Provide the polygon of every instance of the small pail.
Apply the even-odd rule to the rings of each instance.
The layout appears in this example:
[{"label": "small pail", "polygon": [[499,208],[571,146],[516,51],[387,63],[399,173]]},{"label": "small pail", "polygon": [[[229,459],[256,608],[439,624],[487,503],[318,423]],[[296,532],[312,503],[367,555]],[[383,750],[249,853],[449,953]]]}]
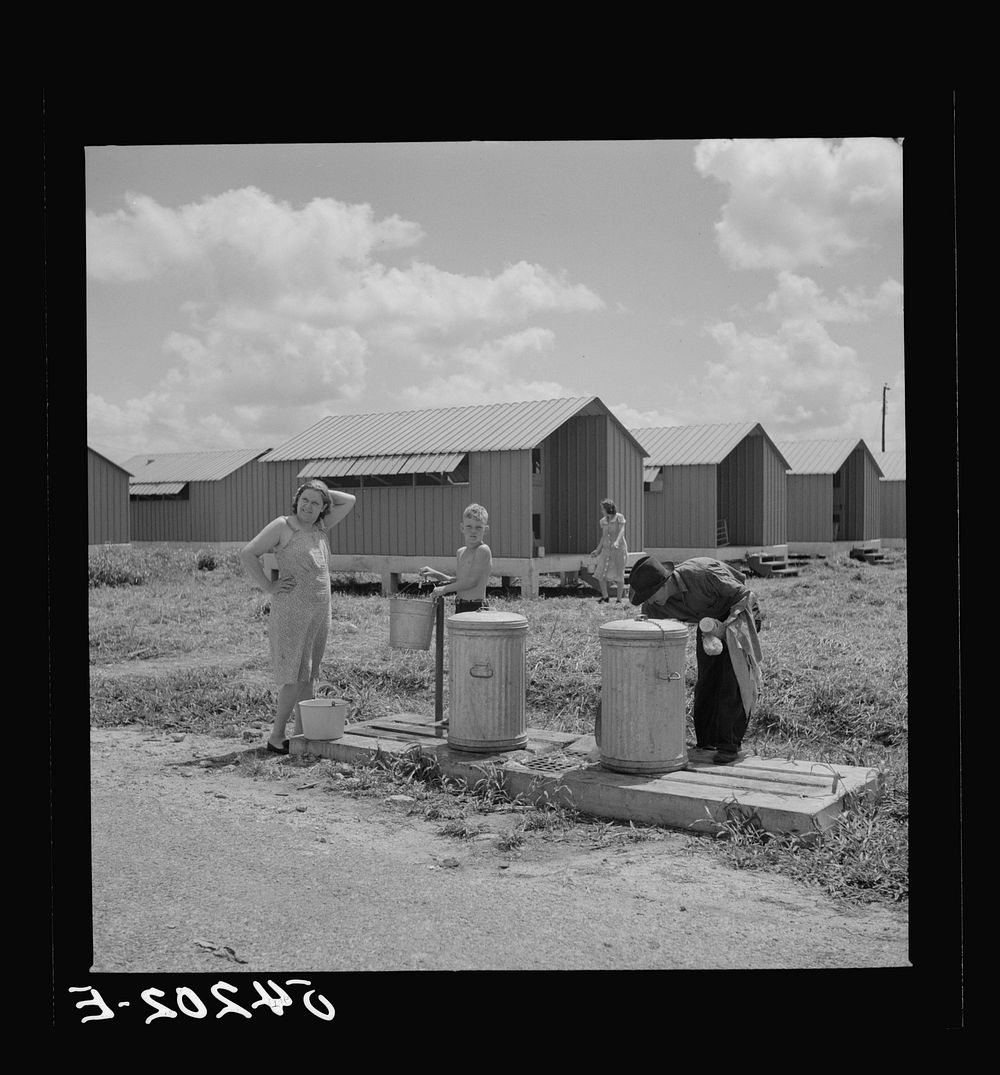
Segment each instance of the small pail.
[{"label": "small pail", "polygon": [[345,721],[348,714],[349,704],[345,699],[326,697],[312,698],[298,702],[304,737],[310,740],[332,740],[341,738],[344,734]]},{"label": "small pail", "polygon": [[409,598],[398,598],[390,598],[390,622],[389,643],[392,648],[418,650],[426,650],[430,648],[435,615],[435,601],[431,599]]},{"label": "small pail", "polygon": [[488,753],[525,749],[528,741],[525,710],[525,680],[524,657],[528,624],[525,617],[515,614],[486,610],[452,615],[446,620],[450,645],[448,746],[456,750],[474,753]]},{"label": "small pail", "polygon": [[677,620],[619,620],[599,627],[601,646],[601,767],[614,772],[633,774],[661,774],[684,768],[687,762],[685,727],[685,683],[687,627]]}]

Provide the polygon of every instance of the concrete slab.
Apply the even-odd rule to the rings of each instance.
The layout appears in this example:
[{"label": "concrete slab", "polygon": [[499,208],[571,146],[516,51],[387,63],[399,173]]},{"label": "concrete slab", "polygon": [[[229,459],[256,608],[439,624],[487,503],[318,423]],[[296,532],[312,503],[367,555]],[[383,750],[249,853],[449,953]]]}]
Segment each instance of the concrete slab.
[{"label": "concrete slab", "polygon": [[401,757],[416,747],[433,755],[446,776],[474,784],[491,767],[502,772],[506,793],[533,801],[558,802],[593,816],[709,833],[720,831],[733,810],[754,814],[765,831],[802,833],[830,827],[849,795],[880,796],[885,782],[879,770],[782,758],[742,757],[730,765],[716,765],[709,754],[692,752],[684,769],[659,776],[619,774],[602,768],[594,737],[529,728],[527,749],[477,755],[448,748],[445,722],[415,714],[401,714],[352,726],[341,739],[329,741],[308,740],[302,735],[290,738],[290,754],[311,754],[355,764],[369,760],[377,751]]}]

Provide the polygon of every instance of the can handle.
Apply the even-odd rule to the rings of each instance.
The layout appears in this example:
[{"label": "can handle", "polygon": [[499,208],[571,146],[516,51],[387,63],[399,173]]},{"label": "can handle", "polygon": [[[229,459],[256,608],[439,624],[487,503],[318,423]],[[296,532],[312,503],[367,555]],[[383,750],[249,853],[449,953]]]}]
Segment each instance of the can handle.
[{"label": "can handle", "polygon": [[494,672],[490,662],[475,664],[470,667],[470,675],[479,678],[489,678],[493,676]]},{"label": "can handle", "polygon": [[[662,680],[671,681],[680,680],[682,677],[680,672],[672,672],[666,667],[665,671],[661,672],[656,672],[656,677]],[[663,652],[665,667],[667,665],[668,659],[668,653],[666,643],[666,634],[661,626],[661,637],[664,645]]]}]

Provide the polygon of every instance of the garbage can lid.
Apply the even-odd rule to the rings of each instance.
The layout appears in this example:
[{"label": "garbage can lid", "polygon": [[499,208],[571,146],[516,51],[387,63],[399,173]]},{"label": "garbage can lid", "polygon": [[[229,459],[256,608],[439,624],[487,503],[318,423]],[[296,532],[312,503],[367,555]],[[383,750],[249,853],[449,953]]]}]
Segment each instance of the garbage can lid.
[{"label": "garbage can lid", "polygon": [[528,624],[526,618],[517,614],[498,611],[481,610],[477,611],[458,613],[447,617],[446,622],[449,627],[474,630],[486,630],[499,628],[506,629],[526,629]]},{"label": "garbage can lid", "polygon": [[615,639],[649,641],[658,641],[664,637],[671,640],[687,639],[688,629],[684,623],[671,619],[626,619],[602,624],[599,629],[599,637],[611,640]]}]

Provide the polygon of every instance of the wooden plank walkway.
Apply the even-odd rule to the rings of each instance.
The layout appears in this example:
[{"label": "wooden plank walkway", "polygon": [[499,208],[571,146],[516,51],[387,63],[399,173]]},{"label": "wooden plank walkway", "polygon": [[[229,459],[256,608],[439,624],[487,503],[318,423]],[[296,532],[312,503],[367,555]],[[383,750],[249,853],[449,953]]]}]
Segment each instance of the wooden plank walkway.
[{"label": "wooden plank walkway", "polygon": [[707,833],[718,832],[734,811],[754,815],[764,831],[802,833],[829,828],[850,795],[880,796],[885,779],[877,769],[780,758],[742,757],[730,765],[714,765],[710,755],[691,754],[684,769],[658,776],[619,774],[602,768],[594,737],[529,728],[527,749],[479,754],[453,750],[447,746],[447,722],[418,714],[404,713],[350,726],[342,738],[330,741],[306,740],[303,735],[290,738],[290,753],[315,755],[352,763],[364,762],[378,751],[402,756],[416,747],[434,754],[444,775],[475,783],[491,765],[503,773],[506,793],[533,801],[545,799],[567,803],[588,815]]}]

